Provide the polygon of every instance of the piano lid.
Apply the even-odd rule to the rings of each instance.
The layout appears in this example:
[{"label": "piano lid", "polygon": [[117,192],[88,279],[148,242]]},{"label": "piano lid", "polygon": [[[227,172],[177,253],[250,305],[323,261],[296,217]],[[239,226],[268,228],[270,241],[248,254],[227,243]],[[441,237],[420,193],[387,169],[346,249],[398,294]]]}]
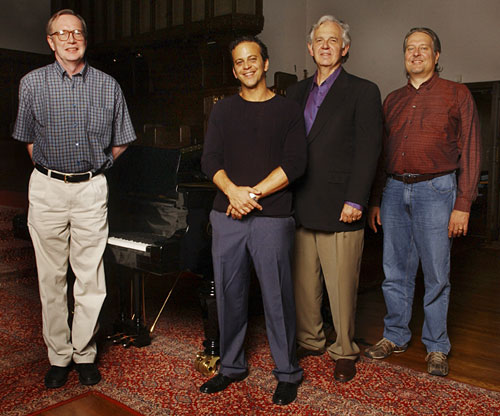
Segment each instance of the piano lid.
[{"label": "piano lid", "polygon": [[177,192],[176,188],[178,179],[177,176],[180,163],[181,153],[181,149],[175,149],[157,148],[132,145],[126,150],[107,173],[108,181],[110,189],[110,195],[117,194],[141,197],[152,200],[173,199],[177,199]]}]

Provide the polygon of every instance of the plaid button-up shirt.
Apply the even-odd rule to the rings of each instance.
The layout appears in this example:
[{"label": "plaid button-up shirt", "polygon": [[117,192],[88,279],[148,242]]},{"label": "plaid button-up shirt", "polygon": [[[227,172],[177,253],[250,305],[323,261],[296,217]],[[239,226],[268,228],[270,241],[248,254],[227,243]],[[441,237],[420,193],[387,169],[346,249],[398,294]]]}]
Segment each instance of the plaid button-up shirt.
[{"label": "plaid button-up shirt", "polygon": [[70,77],[56,60],[54,63],[30,72],[21,80],[19,92],[19,107],[13,137],[20,141],[33,144],[33,161],[47,168],[66,173],[77,173],[109,168],[113,162],[111,147],[123,145],[134,141],[136,137],[129,115],[125,100],[119,84],[110,76],[86,64],[81,72]]}]

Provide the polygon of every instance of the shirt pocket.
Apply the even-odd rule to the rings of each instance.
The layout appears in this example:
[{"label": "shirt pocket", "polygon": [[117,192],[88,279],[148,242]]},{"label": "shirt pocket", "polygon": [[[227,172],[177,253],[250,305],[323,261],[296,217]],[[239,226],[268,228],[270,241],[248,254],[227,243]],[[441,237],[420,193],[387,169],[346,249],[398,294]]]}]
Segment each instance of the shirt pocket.
[{"label": "shirt pocket", "polygon": [[90,139],[96,139],[100,140],[102,144],[106,147],[110,144],[112,129],[113,110],[109,108],[90,106],[88,122],[87,129],[87,133]]}]

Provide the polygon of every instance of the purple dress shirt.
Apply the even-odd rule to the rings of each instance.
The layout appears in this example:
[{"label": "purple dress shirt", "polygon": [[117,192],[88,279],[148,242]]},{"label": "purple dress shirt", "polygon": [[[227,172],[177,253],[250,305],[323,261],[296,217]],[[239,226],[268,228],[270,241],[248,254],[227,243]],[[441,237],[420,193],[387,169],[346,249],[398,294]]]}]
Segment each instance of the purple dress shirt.
[{"label": "purple dress shirt", "polygon": [[[313,81],[310,93],[309,94],[304,111],[304,117],[305,121],[306,133],[308,135],[316,118],[319,108],[341,71],[343,67],[339,66],[321,85],[317,85],[317,70],[313,77]],[[362,211],[363,207],[360,205],[349,201],[345,201],[346,204]]]}]

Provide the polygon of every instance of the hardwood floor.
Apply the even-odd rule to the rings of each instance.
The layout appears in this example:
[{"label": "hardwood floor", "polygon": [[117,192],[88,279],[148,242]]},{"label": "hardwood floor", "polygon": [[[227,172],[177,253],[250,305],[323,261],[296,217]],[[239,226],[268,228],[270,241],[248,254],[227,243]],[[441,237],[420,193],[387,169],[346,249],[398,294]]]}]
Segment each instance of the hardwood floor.
[{"label": "hardwood floor", "polygon": [[[498,354],[498,346],[500,342],[500,243],[486,244],[478,237],[468,237],[454,241],[452,252],[451,295],[448,318],[448,331],[452,346],[449,358],[450,373],[447,378],[500,392],[500,360]],[[385,305],[381,289],[377,287],[360,293],[358,299],[356,337],[362,347],[376,343],[382,336]],[[387,358],[388,362],[411,368],[418,371],[426,372],[425,349],[420,340],[423,317],[422,301],[423,291],[422,274],[418,273],[411,325],[413,337],[409,347],[405,353],[395,354]],[[381,261],[370,266],[374,273],[379,273],[382,266]]]},{"label": "hardwood floor", "polygon": [[93,393],[91,393],[49,409],[36,413],[37,416],[134,416],[139,414],[121,405],[119,405],[108,399],[102,395]]}]

